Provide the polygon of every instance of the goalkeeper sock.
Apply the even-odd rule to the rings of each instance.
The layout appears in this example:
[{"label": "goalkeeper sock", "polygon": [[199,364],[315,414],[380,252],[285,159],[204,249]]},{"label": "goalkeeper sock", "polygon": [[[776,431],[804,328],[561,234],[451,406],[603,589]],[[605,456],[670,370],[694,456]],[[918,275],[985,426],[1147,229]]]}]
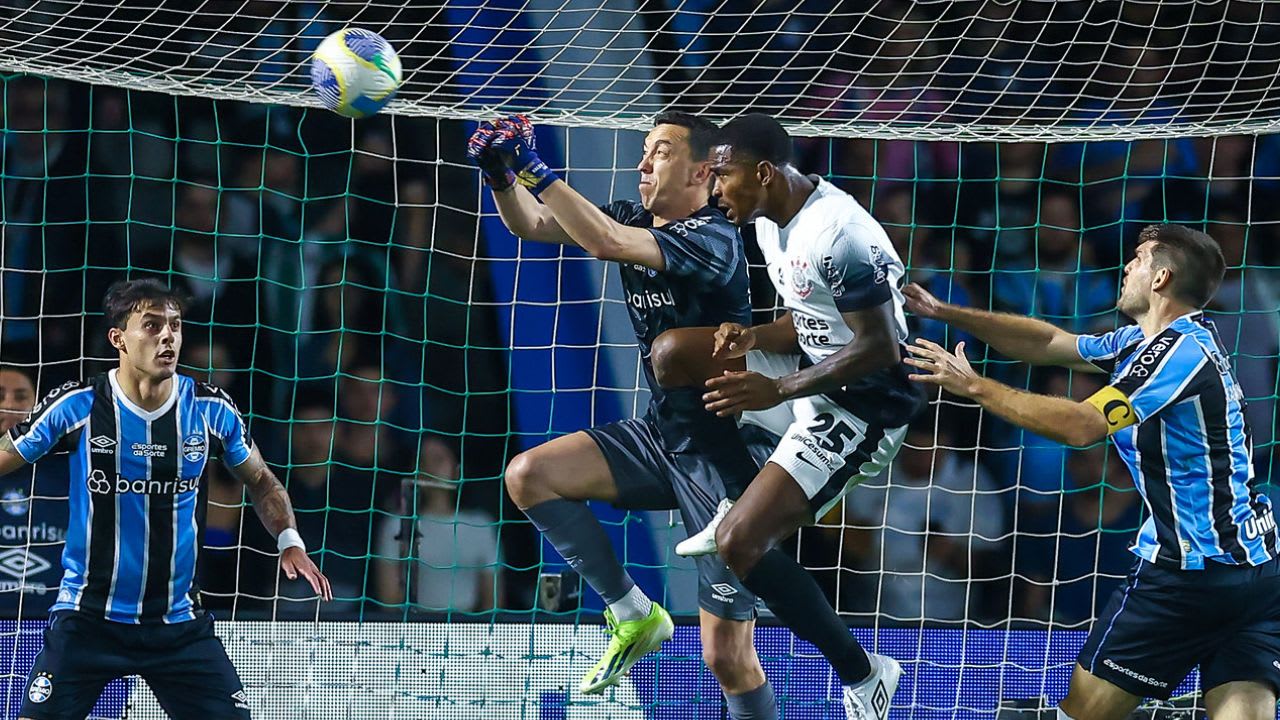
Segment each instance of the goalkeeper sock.
[{"label": "goalkeeper sock", "polygon": [[[524,511],[534,525],[565,559],[568,564],[609,604],[626,603],[623,610],[630,615],[630,607],[638,607],[639,603],[626,597],[634,590],[644,597],[617,558],[607,534],[599,521],[584,502],[556,498],[534,505]],[[637,619],[632,616],[620,619]]]},{"label": "goalkeeper sock", "polygon": [[762,599],[769,608],[796,636],[813,644],[831,664],[844,685],[853,685],[864,681],[871,673],[870,661],[865,651],[833,609],[822,590],[813,577],[792,558],[776,548],[766,553],[742,582],[750,590]]},{"label": "goalkeeper sock", "polygon": [[764,684],[758,688],[739,695],[725,695],[726,704],[731,720],[778,720],[778,711],[774,693],[770,682],[766,680]]},{"label": "goalkeeper sock", "polygon": [[636,584],[618,602],[610,602],[608,607],[618,621],[628,621],[646,618],[651,612],[653,603]]},{"label": "goalkeeper sock", "polygon": [[1057,713],[1057,720],[1074,720],[1067,714],[1059,707],[1056,709]]}]

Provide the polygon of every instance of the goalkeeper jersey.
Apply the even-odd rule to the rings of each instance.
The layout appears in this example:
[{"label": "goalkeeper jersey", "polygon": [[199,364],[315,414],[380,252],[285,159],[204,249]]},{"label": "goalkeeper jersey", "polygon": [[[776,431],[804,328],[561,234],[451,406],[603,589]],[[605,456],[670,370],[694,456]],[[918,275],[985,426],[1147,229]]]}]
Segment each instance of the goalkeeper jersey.
[{"label": "goalkeeper jersey", "polygon": [[1131,549],[1147,561],[1184,569],[1203,569],[1207,560],[1230,565],[1261,565],[1280,554],[1270,499],[1259,490],[1252,464],[1252,442],[1244,415],[1245,401],[1213,324],[1200,313],[1183,315],[1158,335],[1147,339],[1135,324],[1098,336],[1080,336],[1076,344],[1080,357],[1111,374],[1111,384],[1090,399],[1106,416],[1116,446],[1146,504],[1149,515]]},{"label": "goalkeeper jersey", "polygon": [[249,459],[252,443],[240,412],[224,390],[175,374],[172,393],[163,405],[150,413],[134,405],[119,388],[114,370],[82,382],[68,382],[47,395],[24,422],[9,430],[15,448],[27,462],[34,462],[56,448],[68,450],[68,524],[62,562],[64,571],[57,599],[51,610],[74,610],[122,623],[172,623],[195,619],[202,612],[194,580],[206,499],[199,482],[210,454],[219,454],[229,467]]},{"label": "goalkeeper jersey", "polygon": [[619,263],[622,288],[639,347],[641,361],[651,393],[649,412],[673,451],[682,445],[690,423],[698,423],[705,415],[697,391],[691,408],[686,399],[664,391],[656,382],[650,356],[651,342],[668,329],[684,327],[715,327],[724,322],[751,323],[751,311],[746,257],[740,232],[718,209],[708,205],[690,216],[659,227],[653,227],[653,216],[637,202],[623,200],[601,207],[602,211],[621,224],[645,228],[654,236],[665,260],[665,270],[659,271],[639,265]]}]

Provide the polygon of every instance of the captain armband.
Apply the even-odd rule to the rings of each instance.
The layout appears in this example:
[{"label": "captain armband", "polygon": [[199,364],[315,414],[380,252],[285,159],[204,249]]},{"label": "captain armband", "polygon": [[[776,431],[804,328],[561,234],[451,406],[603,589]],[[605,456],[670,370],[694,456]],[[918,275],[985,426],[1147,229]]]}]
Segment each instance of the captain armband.
[{"label": "captain armband", "polygon": [[1139,419],[1128,397],[1122,392],[1113,386],[1106,386],[1088,398],[1086,402],[1092,405],[1100,411],[1106,420],[1109,435],[1137,423]]}]

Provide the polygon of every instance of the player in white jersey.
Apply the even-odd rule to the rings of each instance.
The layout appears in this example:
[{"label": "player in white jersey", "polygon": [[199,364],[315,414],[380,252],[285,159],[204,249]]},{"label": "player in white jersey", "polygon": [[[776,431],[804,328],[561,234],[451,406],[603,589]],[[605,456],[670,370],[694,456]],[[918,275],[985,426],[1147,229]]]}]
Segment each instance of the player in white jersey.
[{"label": "player in white jersey", "polygon": [[[672,386],[706,383],[706,408],[722,416],[742,414],[743,421],[765,427],[783,438],[765,466],[736,503],[726,499],[712,523],[677,548],[683,555],[716,552],[750,589],[758,561],[779,542],[830,510],[850,488],[882,472],[897,453],[909,424],[926,402],[908,378],[901,347],[907,336],[901,284],[905,268],[882,228],[851,196],[818,177],[801,174],[791,163],[791,139],[776,121],[764,115],[748,115],[725,124],[713,167],[717,177],[714,193],[729,219],[740,226],[754,225],[770,278],[787,310],[775,323],[752,327],[727,322],[718,328],[672,329],[653,346],[659,382]],[[824,651],[844,681],[846,713],[852,718],[885,718],[901,669],[891,658],[872,655],[861,679]],[[836,617],[828,603],[821,613]]]}]

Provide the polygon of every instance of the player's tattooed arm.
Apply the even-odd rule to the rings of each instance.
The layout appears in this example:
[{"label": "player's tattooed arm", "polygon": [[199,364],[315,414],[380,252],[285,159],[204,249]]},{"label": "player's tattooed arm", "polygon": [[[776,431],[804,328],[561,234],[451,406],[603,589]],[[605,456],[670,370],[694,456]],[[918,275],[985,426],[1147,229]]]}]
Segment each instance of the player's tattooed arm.
[{"label": "player's tattooed arm", "polygon": [[296,528],[294,513],[286,490],[264,461],[255,444],[248,459],[230,469],[233,475],[245,485],[256,512],[264,526],[273,536],[277,536],[286,529]]},{"label": "player's tattooed arm", "polygon": [[7,432],[5,433],[0,433],[0,476],[4,475],[17,469],[26,464],[26,460],[22,456],[17,450]]}]

